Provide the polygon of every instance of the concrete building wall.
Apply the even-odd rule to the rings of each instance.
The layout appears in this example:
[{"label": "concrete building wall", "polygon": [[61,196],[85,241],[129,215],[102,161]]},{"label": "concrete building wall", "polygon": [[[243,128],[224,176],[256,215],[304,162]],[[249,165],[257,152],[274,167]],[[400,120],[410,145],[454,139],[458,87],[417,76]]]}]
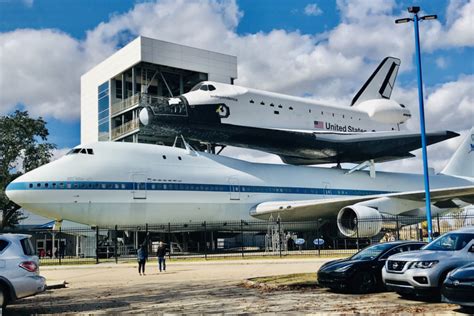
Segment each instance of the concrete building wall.
[{"label": "concrete building wall", "polygon": [[[208,74],[208,80],[230,83],[237,77],[237,58],[233,56],[158,40],[140,36],[96,66],[90,70],[81,77],[81,143],[93,142],[98,140],[98,87],[108,81],[111,92],[115,87],[112,78],[128,70],[132,67],[142,62]],[[115,97],[110,91],[110,102],[115,102]]]}]

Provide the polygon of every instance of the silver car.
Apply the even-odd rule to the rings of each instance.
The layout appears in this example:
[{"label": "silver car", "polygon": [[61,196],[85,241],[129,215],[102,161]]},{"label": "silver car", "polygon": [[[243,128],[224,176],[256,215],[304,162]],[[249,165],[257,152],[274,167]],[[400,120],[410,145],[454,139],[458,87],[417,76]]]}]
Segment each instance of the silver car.
[{"label": "silver car", "polygon": [[30,239],[31,235],[17,234],[2,234],[0,237],[0,307],[3,308],[9,303],[21,298],[34,295],[44,291],[46,286],[45,282],[45,278],[39,275],[39,261],[36,255]]},{"label": "silver car", "polygon": [[392,290],[403,296],[416,295],[434,295],[439,298],[441,287],[448,273],[454,269],[469,263],[474,262],[474,227],[468,227],[447,233],[439,237],[418,251],[404,254],[397,254],[389,257],[382,271],[382,277],[387,289]]}]

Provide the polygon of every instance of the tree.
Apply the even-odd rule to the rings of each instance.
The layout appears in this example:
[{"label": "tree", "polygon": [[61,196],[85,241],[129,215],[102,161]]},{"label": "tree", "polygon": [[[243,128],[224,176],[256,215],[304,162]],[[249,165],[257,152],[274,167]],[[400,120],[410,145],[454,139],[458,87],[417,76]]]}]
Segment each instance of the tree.
[{"label": "tree", "polygon": [[0,186],[1,190],[0,199],[0,210],[2,214],[2,219],[0,224],[0,228],[11,227],[15,226],[20,220],[25,218],[21,211],[19,206],[9,200],[5,193],[5,188],[9,183],[22,174],[49,162],[52,156],[52,151],[56,146],[46,141],[49,134],[45,121],[40,117],[36,119],[29,117],[28,111],[21,111],[17,110],[12,115],[0,116]]}]

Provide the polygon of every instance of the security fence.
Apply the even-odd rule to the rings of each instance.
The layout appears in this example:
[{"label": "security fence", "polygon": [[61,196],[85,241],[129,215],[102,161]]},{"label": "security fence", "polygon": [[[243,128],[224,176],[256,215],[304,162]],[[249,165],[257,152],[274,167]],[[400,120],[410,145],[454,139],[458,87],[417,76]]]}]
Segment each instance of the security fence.
[{"label": "security fence", "polygon": [[[141,226],[85,227],[56,229],[43,228],[12,230],[7,232],[29,234],[42,264],[74,264],[127,261],[136,260],[137,250],[141,245],[145,244],[151,257],[155,256],[160,241],[167,245],[169,258],[208,258],[231,257],[243,258],[265,256],[283,257],[294,256],[320,256],[343,257],[348,256],[373,243],[397,240],[427,240],[426,217],[393,216],[361,219],[352,218],[342,219],[338,224],[335,218],[322,218],[315,221],[295,222],[286,222],[278,220],[260,221],[239,221],[217,222],[145,224]],[[432,224],[434,237],[462,227],[474,225],[474,214],[459,213],[445,216],[434,216]],[[345,235],[341,234],[341,228]]]}]

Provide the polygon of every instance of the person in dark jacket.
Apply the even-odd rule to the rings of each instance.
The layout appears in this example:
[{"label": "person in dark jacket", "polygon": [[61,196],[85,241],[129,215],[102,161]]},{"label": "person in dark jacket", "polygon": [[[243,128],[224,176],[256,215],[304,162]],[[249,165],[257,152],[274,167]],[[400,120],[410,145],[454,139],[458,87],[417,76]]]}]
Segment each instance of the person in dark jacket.
[{"label": "person in dark jacket", "polygon": [[148,251],[146,245],[147,244],[142,244],[140,248],[138,249],[137,254],[137,258],[139,266],[138,265],[138,270],[140,275],[145,275],[145,265],[148,258]]},{"label": "person in dark jacket", "polygon": [[160,242],[157,250],[157,254],[159,267],[160,272],[165,271],[166,271],[166,261],[165,257],[167,252],[166,244],[165,244],[162,242]]}]

